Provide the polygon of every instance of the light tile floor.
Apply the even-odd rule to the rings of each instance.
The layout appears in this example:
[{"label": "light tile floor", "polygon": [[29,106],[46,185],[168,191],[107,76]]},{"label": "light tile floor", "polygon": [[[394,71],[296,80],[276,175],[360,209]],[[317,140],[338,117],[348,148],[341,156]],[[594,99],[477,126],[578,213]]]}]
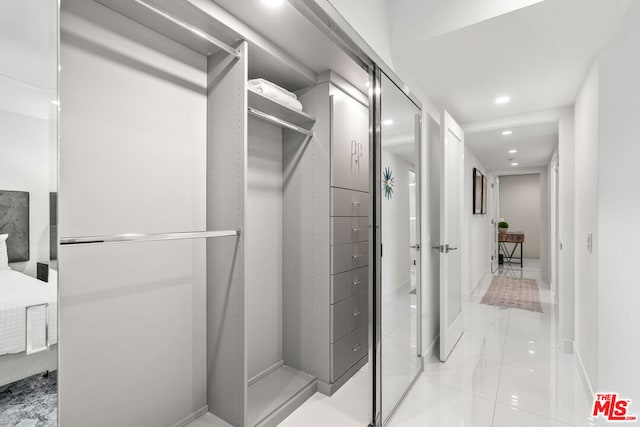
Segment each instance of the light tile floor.
[{"label": "light tile floor", "polygon": [[554,302],[548,285],[540,277],[539,263],[525,259],[525,267],[508,266],[499,270],[496,274],[537,279],[540,288],[543,313],[536,313],[523,310],[498,308],[479,304],[493,277],[488,275],[474,291],[464,307],[465,333],[446,363],[441,363],[435,357],[425,362],[425,369],[388,425],[392,427],[406,426],[459,427],[583,427],[596,425],[590,415],[591,402],[582,383],[578,364],[574,355],[561,352],[556,346],[557,320],[557,306]]},{"label": "light tile floor", "polygon": [[[543,313],[501,308],[479,304],[493,277],[488,275],[477,287],[464,305],[465,333],[445,364],[435,358],[425,361],[425,369],[387,425],[393,427],[585,427],[596,425],[590,414],[591,402],[582,383],[579,367],[574,355],[564,353],[556,348],[557,320],[557,306],[553,301],[549,286],[540,279],[539,263],[525,259],[525,267],[514,266],[501,269],[497,274],[536,279],[540,288]],[[366,427],[369,408],[369,375],[366,366],[332,397],[316,393],[282,423],[283,427]],[[217,426],[222,425],[210,421],[196,426]]]}]

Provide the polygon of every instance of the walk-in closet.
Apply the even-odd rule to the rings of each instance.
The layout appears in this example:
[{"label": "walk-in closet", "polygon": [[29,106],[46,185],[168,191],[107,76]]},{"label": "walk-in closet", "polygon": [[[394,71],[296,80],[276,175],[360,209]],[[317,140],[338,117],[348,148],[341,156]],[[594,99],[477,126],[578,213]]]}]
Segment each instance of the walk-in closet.
[{"label": "walk-in closet", "polygon": [[[63,0],[61,6],[61,100],[60,201],[61,331],[67,342],[61,346],[60,417],[64,426],[120,426],[183,426],[208,413],[233,426],[277,425],[317,391],[332,396],[369,362],[370,142],[369,73],[290,4],[283,11],[284,28],[270,30],[268,37],[256,29],[260,24],[238,20],[238,3],[201,0]],[[368,380],[359,392],[365,402],[372,394]],[[368,404],[358,414],[366,422],[370,417]],[[306,38],[294,39],[292,29]]]}]

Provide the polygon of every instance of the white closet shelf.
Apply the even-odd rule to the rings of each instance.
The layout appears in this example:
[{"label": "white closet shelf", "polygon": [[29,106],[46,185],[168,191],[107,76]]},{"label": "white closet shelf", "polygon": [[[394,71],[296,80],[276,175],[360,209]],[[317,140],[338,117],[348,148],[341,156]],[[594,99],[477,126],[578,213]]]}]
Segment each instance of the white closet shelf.
[{"label": "white closet shelf", "polygon": [[312,127],[316,120],[316,118],[304,112],[297,111],[272,100],[271,99],[248,89],[248,107],[291,124],[308,130]]},{"label": "white closet shelf", "polygon": [[236,57],[240,56],[239,50],[233,47],[242,37],[202,10],[187,1],[163,0],[94,0],[102,5],[159,33],[205,56],[223,51]]}]

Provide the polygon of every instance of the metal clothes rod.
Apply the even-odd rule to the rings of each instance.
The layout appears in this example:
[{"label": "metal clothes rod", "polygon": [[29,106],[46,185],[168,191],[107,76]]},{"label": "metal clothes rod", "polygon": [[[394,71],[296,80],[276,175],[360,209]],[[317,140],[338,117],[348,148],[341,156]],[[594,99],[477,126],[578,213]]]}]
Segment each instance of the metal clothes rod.
[{"label": "metal clothes rod", "polygon": [[279,118],[263,112],[251,107],[247,107],[250,114],[256,117],[275,123],[292,130],[305,135],[309,137],[313,137],[314,135],[313,131],[303,128],[286,121]]},{"label": "metal clothes rod", "polygon": [[60,239],[61,246],[72,245],[86,245],[112,243],[141,242],[154,241],[176,240],[219,237],[238,236],[241,234],[241,229],[234,230],[211,231],[193,232],[158,233],[144,234],[127,234],[115,235],[95,236],[73,237],[65,237]]},{"label": "metal clothes rod", "polygon": [[142,0],[133,0],[137,3],[141,5],[162,17],[187,30],[199,37],[215,45],[221,49],[237,58],[240,58],[241,54],[239,50],[231,47],[225,43],[194,26],[176,18],[166,11],[152,4]]}]

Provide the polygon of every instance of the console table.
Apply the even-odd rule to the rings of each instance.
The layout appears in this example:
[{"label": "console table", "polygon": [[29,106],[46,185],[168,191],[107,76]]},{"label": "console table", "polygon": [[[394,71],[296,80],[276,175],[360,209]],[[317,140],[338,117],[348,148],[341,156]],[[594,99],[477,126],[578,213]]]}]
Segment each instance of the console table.
[{"label": "console table", "polygon": [[[506,262],[513,263],[514,260],[519,260],[522,268],[523,266],[523,246],[525,238],[525,234],[523,232],[513,231],[515,232],[499,233],[498,238],[499,248],[502,253],[504,258]],[[516,258],[515,254],[518,247],[520,248],[520,256]],[[513,247],[509,250],[507,243],[514,243]]]}]

